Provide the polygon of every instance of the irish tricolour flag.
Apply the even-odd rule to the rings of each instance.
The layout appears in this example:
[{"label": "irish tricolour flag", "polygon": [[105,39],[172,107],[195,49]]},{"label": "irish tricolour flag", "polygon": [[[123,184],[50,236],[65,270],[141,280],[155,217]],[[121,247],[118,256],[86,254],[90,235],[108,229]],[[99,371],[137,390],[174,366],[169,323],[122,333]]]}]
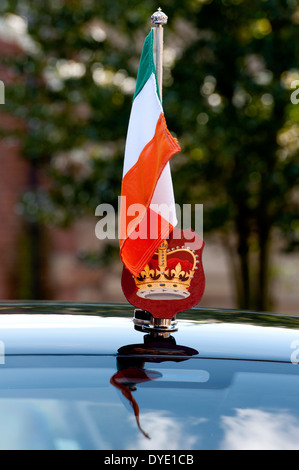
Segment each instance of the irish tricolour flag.
[{"label": "irish tricolour flag", "polygon": [[167,128],[159,93],[156,72],[153,55],[153,29],[145,40],[140,62],[135,93],[133,101],[127,137],[123,172],[120,223],[120,246],[121,258],[124,264],[133,275],[137,275],[146,265],[162,242],[167,238],[177,223],[175,212],[175,203],[169,162],[173,155],[180,151],[177,141],[172,137]]}]

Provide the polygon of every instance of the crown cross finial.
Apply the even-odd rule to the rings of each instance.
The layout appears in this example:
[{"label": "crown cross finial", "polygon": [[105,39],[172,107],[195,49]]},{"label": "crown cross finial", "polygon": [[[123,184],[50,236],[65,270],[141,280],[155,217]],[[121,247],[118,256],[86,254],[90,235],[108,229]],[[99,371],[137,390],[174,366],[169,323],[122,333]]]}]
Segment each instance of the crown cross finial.
[{"label": "crown cross finial", "polygon": [[167,250],[168,244],[166,240],[165,241],[164,240],[159,248],[157,253],[158,255],[158,263],[161,269],[161,273],[164,273],[164,271],[167,265]]}]

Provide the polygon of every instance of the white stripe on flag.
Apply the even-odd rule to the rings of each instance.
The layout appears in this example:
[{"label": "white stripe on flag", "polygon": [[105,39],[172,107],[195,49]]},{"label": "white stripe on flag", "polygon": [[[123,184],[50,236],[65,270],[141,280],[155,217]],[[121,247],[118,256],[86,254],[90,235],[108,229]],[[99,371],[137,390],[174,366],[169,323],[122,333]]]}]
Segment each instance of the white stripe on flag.
[{"label": "white stripe on flag", "polygon": [[160,100],[159,100],[156,89],[156,79],[154,74],[152,74],[141,91],[134,100],[130,117],[126,144],[124,164],[123,172],[123,176],[136,164],[143,149],[154,137],[157,123],[161,112],[163,112]]},{"label": "white stripe on flag", "polygon": [[[177,222],[175,202],[172,179],[171,174],[170,165],[171,164],[167,163],[159,179],[150,205],[151,209],[158,213],[174,227],[177,225],[178,221]],[[155,209],[155,205],[160,206],[158,211]]]}]

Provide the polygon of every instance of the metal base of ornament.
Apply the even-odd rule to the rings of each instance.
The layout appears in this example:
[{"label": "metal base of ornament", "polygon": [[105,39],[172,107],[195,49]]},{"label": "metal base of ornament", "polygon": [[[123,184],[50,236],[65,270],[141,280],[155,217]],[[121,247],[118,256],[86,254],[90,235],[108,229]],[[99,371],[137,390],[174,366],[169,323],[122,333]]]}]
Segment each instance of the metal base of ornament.
[{"label": "metal base of ornament", "polygon": [[133,322],[136,330],[141,332],[148,333],[152,333],[160,335],[167,335],[177,331],[178,330],[177,326],[177,322],[175,317],[171,319],[155,318],[149,312],[139,309],[135,309]]}]

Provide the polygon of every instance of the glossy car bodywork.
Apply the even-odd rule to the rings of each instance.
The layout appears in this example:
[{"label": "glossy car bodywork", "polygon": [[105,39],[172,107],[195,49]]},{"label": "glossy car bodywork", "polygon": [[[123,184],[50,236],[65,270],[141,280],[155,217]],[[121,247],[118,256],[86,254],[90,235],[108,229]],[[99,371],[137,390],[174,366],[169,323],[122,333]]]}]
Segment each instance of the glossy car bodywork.
[{"label": "glossy car bodywork", "polygon": [[37,303],[1,303],[0,321],[0,448],[5,449],[97,449],[112,450],[153,449],[157,450],[234,449],[299,449],[299,321],[297,317],[199,309],[195,309],[178,315],[178,331],[165,338],[138,331],[133,327],[133,307],[117,305]]}]

